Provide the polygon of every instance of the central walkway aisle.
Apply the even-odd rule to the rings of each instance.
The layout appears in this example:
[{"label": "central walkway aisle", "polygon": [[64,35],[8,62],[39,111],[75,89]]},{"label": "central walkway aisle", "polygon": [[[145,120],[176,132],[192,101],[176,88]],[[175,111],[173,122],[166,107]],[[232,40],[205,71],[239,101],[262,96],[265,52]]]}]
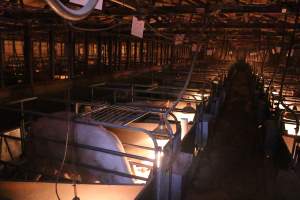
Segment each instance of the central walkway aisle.
[{"label": "central walkway aisle", "polygon": [[209,145],[206,152],[199,156],[195,175],[194,179],[185,194],[185,200],[227,200],[268,199],[272,199],[273,178],[276,172],[271,161],[265,160],[263,155],[263,139],[261,131],[257,127],[253,102],[253,92],[251,88],[250,74],[243,65],[238,69],[236,74],[231,81],[231,87],[226,91],[228,95],[223,109],[217,120],[213,138]]}]

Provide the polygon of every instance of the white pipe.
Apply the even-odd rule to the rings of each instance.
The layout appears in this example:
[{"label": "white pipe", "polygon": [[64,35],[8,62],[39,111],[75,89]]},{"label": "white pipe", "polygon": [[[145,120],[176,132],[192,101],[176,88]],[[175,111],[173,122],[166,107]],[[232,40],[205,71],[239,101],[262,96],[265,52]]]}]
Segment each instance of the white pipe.
[{"label": "white pipe", "polygon": [[62,3],[61,4],[60,0],[45,0],[52,9],[59,15],[65,19],[72,21],[77,21],[81,20],[85,18],[93,11],[96,6],[96,5],[98,2],[98,0],[88,0],[88,2],[81,8],[77,10],[71,9],[67,7]]}]

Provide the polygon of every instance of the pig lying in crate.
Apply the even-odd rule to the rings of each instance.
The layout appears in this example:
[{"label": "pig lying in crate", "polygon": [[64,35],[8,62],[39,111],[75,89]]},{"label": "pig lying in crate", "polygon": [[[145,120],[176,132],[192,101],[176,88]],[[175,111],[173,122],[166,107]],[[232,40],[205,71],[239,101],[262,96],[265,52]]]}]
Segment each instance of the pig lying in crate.
[{"label": "pig lying in crate", "polygon": [[[101,125],[95,126],[74,122],[70,122],[69,129],[67,121],[43,117],[33,122],[30,132],[33,138],[29,147],[29,153],[34,167],[45,171],[58,171],[64,155],[65,147],[64,143],[65,141],[67,132],[69,132],[69,141],[72,143],[91,146],[115,151],[125,153],[122,143],[116,135],[102,126]],[[127,158],[82,148],[76,148],[69,145],[68,148],[67,161],[71,161],[82,164],[116,171],[128,174],[132,174],[132,172]],[[77,175],[79,174],[82,181],[87,183],[98,182],[109,184],[133,184],[133,179],[99,171],[100,170],[91,169],[84,167],[76,166],[75,170]],[[74,170],[71,164],[66,164],[63,172],[70,174],[74,174]],[[66,118],[72,115],[65,112],[61,112],[59,113],[54,113],[53,116],[57,117]],[[57,143],[45,140],[40,138],[44,138],[52,140],[59,141],[61,143]]]}]

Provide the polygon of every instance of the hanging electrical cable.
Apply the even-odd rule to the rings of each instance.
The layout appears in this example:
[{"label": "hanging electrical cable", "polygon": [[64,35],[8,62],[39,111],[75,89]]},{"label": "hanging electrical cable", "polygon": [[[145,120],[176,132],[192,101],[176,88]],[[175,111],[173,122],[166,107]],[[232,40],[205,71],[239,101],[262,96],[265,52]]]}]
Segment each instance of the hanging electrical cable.
[{"label": "hanging electrical cable", "polygon": [[[66,7],[58,0],[46,0],[47,2],[55,12],[67,20],[76,21],[80,20],[86,17],[92,10],[95,6],[98,0],[90,0],[84,7],[80,9],[81,13],[77,13],[70,9]],[[190,82],[194,68],[197,59],[198,51],[193,55],[190,69],[187,78],[183,87],[176,100],[172,105],[167,111],[164,116],[164,119],[166,123],[167,127],[170,132],[170,136],[173,137],[172,129],[166,117],[172,113],[182,98]],[[70,125],[70,116],[68,116],[68,128],[66,136],[65,150],[63,160],[60,167],[55,186],[57,199],[60,200],[57,185],[63,169],[65,162],[68,150],[69,133]],[[83,31],[93,31],[93,32],[109,30],[119,26],[122,22],[106,28],[96,29],[82,28],[76,26],[68,21],[68,25],[72,28],[76,30]],[[156,30],[150,23],[146,22],[144,23],[157,35],[167,40],[174,41],[174,38],[165,35]],[[75,198],[73,199],[78,199],[76,192],[76,182],[73,181],[74,186]]]},{"label": "hanging electrical cable", "polygon": [[[58,200],[61,200],[58,190],[58,183],[60,178],[63,171],[63,170],[66,160],[68,152],[69,135],[70,131],[71,121],[71,117],[70,112],[71,114],[70,107],[70,103],[68,103],[67,108],[66,116],[67,120],[67,127],[66,134],[65,145],[63,158],[58,172],[56,177],[55,186],[55,190],[56,196]],[[67,92],[67,97],[69,101],[67,102],[70,102],[70,89],[68,89]],[[77,196],[76,192],[75,194],[75,198]]]},{"label": "hanging electrical cable", "polygon": [[157,35],[163,38],[168,40],[173,41],[174,39],[161,33],[153,27],[152,26],[150,23],[146,22],[145,23],[151,30],[152,31]]},{"label": "hanging electrical cable", "polygon": [[[96,32],[107,31],[118,27],[127,23],[120,21],[119,19],[118,23],[115,24],[109,27],[101,28],[87,28],[79,27],[75,25],[71,22],[67,22],[68,26],[70,27],[74,30],[81,31],[92,32]],[[144,23],[151,29],[152,33],[153,32],[157,35],[161,37],[170,41],[174,41],[174,38],[172,38],[161,33],[153,27],[147,22]]]},{"label": "hanging electrical cable", "polygon": [[[169,121],[168,122],[168,117],[175,109],[178,104],[182,99],[186,91],[188,86],[190,83],[196,62],[198,57],[199,47],[200,45],[198,41],[197,45],[197,49],[195,49],[195,51],[192,57],[192,61],[191,63],[189,72],[187,78],[183,87],[177,97],[176,101],[174,101],[167,111],[163,114],[163,119],[169,134],[169,137],[173,138],[173,131]],[[148,27],[156,34],[168,40],[174,41],[173,40],[173,38],[171,38],[162,34],[159,32],[147,22],[145,22]],[[169,183],[170,182],[169,186],[173,185],[172,184],[172,179],[170,175]],[[203,31],[205,31],[207,24],[208,23],[204,23]],[[174,144],[170,143],[170,148],[173,149],[173,145]],[[205,15],[205,19],[207,16],[208,15]],[[172,173],[171,170],[170,173]]]},{"label": "hanging electrical cable", "polygon": [[123,22],[119,21],[119,22],[111,26],[103,28],[87,28],[79,27],[70,22],[67,23],[69,26],[70,27],[75,30],[79,31],[92,32],[96,32],[107,31],[117,27],[119,27],[119,26],[124,24]]},{"label": "hanging electrical cable", "polygon": [[96,5],[98,2],[98,0],[88,0],[88,1],[84,6],[77,10],[69,8],[62,3],[61,2],[60,0],[45,0],[48,4],[54,11],[56,13],[63,18],[72,21],[77,21],[81,20],[85,18],[95,9]]},{"label": "hanging electrical cable", "polygon": [[166,115],[169,115],[176,107],[179,102],[180,102],[184,95],[185,91],[186,91],[191,79],[193,71],[194,71],[194,67],[196,63],[198,55],[198,52],[195,52],[193,56],[192,61],[188,75],[184,85],[179,94],[175,102],[174,101],[172,105],[166,113]]},{"label": "hanging electrical cable", "polygon": [[[189,72],[186,80],[184,85],[182,89],[177,97],[176,101],[172,104],[165,114],[165,120],[169,114],[174,111],[174,110],[180,101],[183,97],[185,92],[186,91],[189,84],[191,80],[192,74],[194,70],[194,67],[196,63],[198,56],[199,49],[200,45],[199,41],[197,44],[197,49],[195,49],[194,55],[193,55],[191,64]],[[203,22],[204,25],[202,31],[204,34],[206,30],[207,29],[209,24],[208,19],[208,13],[206,9],[205,10],[204,21]],[[209,39],[207,36],[207,41],[208,43]]]}]

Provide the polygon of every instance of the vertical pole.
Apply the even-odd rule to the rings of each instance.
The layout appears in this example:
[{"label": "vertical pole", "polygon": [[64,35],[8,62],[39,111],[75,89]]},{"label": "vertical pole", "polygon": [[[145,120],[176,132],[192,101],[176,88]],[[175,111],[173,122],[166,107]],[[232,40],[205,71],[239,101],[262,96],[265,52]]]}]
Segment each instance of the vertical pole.
[{"label": "vertical pole", "polygon": [[109,71],[113,70],[112,69],[112,39],[110,36],[108,43],[108,58],[109,64],[108,62],[109,67]]},{"label": "vertical pole", "polygon": [[178,62],[178,47],[176,46],[174,46],[174,64],[177,64]]},{"label": "vertical pole", "polygon": [[87,32],[84,32],[84,65],[86,65],[82,67],[84,67],[84,72],[86,77],[88,74],[89,65],[88,67],[89,54],[89,40],[88,38],[89,36]]},{"label": "vertical pole", "polygon": [[118,69],[120,70],[124,69],[122,67],[122,43],[123,43],[121,39],[119,39],[118,44]]},{"label": "vertical pole", "polygon": [[156,45],[156,64],[159,65],[160,65],[159,60],[160,62],[159,57],[159,52],[160,54],[159,49],[159,43],[157,40]]},{"label": "vertical pole", "polygon": [[135,39],[134,44],[134,67],[136,67],[137,61],[137,42]]},{"label": "vertical pole", "polygon": [[49,63],[50,75],[51,79],[54,79],[55,73],[55,35],[53,30],[52,29],[49,33]]},{"label": "vertical pole", "polygon": [[152,42],[152,65],[156,65],[157,64],[156,61],[156,42],[154,39]]},{"label": "vertical pole", "polygon": [[170,56],[169,58],[170,52],[170,46],[171,45],[167,44],[166,49],[166,64],[169,64],[169,62]]},{"label": "vertical pole", "polygon": [[162,52],[163,57],[163,61],[161,62],[164,64],[166,64],[167,56],[166,52],[167,46],[164,42],[162,48],[163,50],[163,54]]},{"label": "vertical pole", "polygon": [[154,65],[155,62],[154,61],[155,58],[154,55],[155,41],[153,38],[151,45],[151,65]]},{"label": "vertical pole", "polygon": [[164,55],[164,51],[163,50],[164,46],[162,41],[160,44],[160,64],[163,65]]},{"label": "vertical pole", "polygon": [[114,37],[111,37],[111,47],[110,51],[111,55],[111,68],[112,66],[111,70],[114,71],[115,71],[115,41]]},{"label": "vertical pole", "polygon": [[152,49],[153,45],[153,42],[149,40],[148,43],[149,47],[148,52],[149,50],[148,57],[148,65],[151,66],[152,64],[152,55],[153,47]]},{"label": "vertical pole", "polygon": [[185,61],[184,52],[184,47],[181,47],[181,56],[180,56],[182,59],[182,63],[186,62]]},{"label": "vertical pole", "polygon": [[30,85],[33,85],[34,81],[33,76],[33,62],[32,47],[31,32],[31,28],[30,24],[27,24],[24,29],[24,51],[23,49],[24,55],[24,60],[25,72],[25,76]]},{"label": "vertical pole", "polygon": [[119,43],[119,39],[117,37],[114,42],[114,61],[115,71],[118,71],[119,70],[118,61],[118,54],[119,50],[118,52]]},{"label": "vertical pole", "polygon": [[149,61],[150,55],[149,56],[150,50],[150,42],[148,39],[146,42],[146,50],[147,48],[146,53],[145,63],[148,65],[149,65]]},{"label": "vertical pole", "polygon": [[144,63],[144,40],[141,40],[140,45],[140,64],[143,65]]},{"label": "vertical pole", "polygon": [[171,48],[170,52],[171,50],[170,55],[171,53],[170,58],[170,64],[172,69],[173,67],[173,66],[175,59],[175,45],[173,44],[172,43],[170,48]]},{"label": "vertical pole", "polygon": [[102,70],[102,62],[101,64],[102,58],[102,40],[100,35],[98,38],[97,53],[98,60],[97,58],[98,64],[98,69],[97,71],[99,75]]},{"label": "vertical pole", "polygon": [[5,86],[4,77],[5,61],[4,43],[4,41],[1,35],[0,36],[0,74],[1,88],[4,88]]},{"label": "vertical pole", "polygon": [[68,73],[69,79],[73,78],[74,76],[74,57],[75,45],[75,41],[74,34],[72,30],[69,30],[68,33],[67,53],[68,55]]},{"label": "vertical pole", "polygon": [[104,63],[103,68],[103,72],[106,72],[108,63],[108,41],[106,36],[102,41],[104,47],[103,50],[103,65]]},{"label": "vertical pole", "polygon": [[169,44],[166,44],[165,49],[165,63],[168,64],[169,56]]},{"label": "vertical pole", "polygon": [[130,41],[131,40],[127,39],[126,44],[126,65],[125,69],[127,70],[129,68],[130,62],[130,48],[131,46]]},{"label": "vertical pole", "polygon": [[21,141],[21,145],[22,153],[26,154],[25,153],[25,121],[24,116],[25,118],[24,113],[24,104],[22,100],[20,104],[21,114],[20,130]]},{"label": "vertical pole", "polygon": [[42,56],[42,41],[40,39],[39,44],[39,53],[38,57],[41,58]]}]

